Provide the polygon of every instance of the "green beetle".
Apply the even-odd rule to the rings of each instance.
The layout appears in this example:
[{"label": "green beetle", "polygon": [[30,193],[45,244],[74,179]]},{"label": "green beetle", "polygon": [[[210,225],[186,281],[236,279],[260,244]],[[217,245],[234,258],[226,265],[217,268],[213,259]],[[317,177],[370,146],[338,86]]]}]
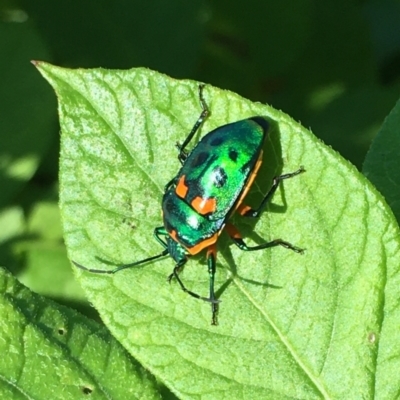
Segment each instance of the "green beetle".
[{"label": "green beetle", "polygon": [[[154,235],[157,241],[164,247],[164,251],[157,255],[132,263],[119,266],[112,270],[89,269],[73,261],[77,267],[91,272],[113,274],[119,271],[169,255],[177,263],[168,280],[175,278],[182,289],[191,296],[211,303],[212,311],[212,325],[217,325],[218,300],[215,295],[214,282],[216,267],[216,246],[219,236],[224,229],[235,244],[243,251],[255,251],[280,245],[301,254],[303,250],[285,241],[278,239],[255,246],[247,246],[237,229],[228,220],[235,212],[246,217],[257,218],[273,195],[282,180],[290,178],[304,172],[303,166],[294,172],[274,177],[272,186],[258,207],[254,209],[244,204],[243,200],[251,187],[262,162],[263,150],[269,127],[268,121],[262,117],[258,116],[231,123],[217,128],[204,136],[190,153],[184,150],[209,114],[208,108],[203,96],[204,85],[199,85],[199,97],[202,108],[202,112],[183,144],[176,144],[179,153],[178,158],[182,165],[180,171],[165,187],[162,203],[163,219],[163,226],[155,228]],[[181,280],[179,274],[189,257],[197,254],[203,250],[207,250],[207,261],[209,277],[209,297],[204,297],[187,289]]]}]

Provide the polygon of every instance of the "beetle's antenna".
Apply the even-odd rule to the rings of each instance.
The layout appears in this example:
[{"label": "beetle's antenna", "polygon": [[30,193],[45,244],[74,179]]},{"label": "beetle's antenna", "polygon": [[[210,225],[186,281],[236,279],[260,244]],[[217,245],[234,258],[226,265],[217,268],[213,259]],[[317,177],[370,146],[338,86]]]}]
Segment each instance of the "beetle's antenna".
[{"label": "beetle's antenna", "polygon": [[138,265],[141,264],[160,258],[169,254],[168,250],[166,248],[162,253],[133,263],[125,264],[119,266],[111,270],[90,269],[72,260],[71,260],[74,265],[80,269],[94,273],[107,274],[114,274],[124,269],[130,268]]}]

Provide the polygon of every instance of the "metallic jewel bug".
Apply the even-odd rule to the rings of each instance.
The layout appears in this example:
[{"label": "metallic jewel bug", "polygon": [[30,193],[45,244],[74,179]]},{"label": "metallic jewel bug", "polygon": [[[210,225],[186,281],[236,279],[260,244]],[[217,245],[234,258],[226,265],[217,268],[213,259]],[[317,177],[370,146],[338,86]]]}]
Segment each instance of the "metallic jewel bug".
[{"label": "metallic jewel bug", "polygon": [[[162,202],[163,225],[154,229],[154,237],[164,249],[161,253],[136,262],[121,265],[111,270],[90,269],[74,261],[77,267],[94,273],[113,274],[119,271],[158,259],[168,255],[176,262],[175,266],[168,278],[169,283],[174,277],[183,291],[196,298],[211,303],[212,313],[211,325],[217,325],[218,301],[215,294],[214,283],[216,268],[217,242],[221,232],[225,230],[235,245],[243,251],[254,251],[278,246],[282,246],[297,253],[303,253],[303,250],[281,239],[277,239],[254,246],[248,246],[242,238],[238,230],[229,220],[235,212],[244,217],[257,218],[273,196],[281,181],[291,178],[305,171],[303,167],[294,172],[276,176],[270,189],[256,209],[245,205],[243,201],[252,185],[262,163],[264,145],[269,128],[269,123],[265,118],[258,116],[223,125],[206,134],[190,152],[185,149],[210,113],[203,96],[204,85],[199,85],[199,96],[202,112],[182,145],[176,144],[181,168],[175,177],[169,181],[165,187]],[[207,262],[209,278],[209,297],[203,297],[186,288],[178,275],[190,257],[203,251],[207,250]]]}]

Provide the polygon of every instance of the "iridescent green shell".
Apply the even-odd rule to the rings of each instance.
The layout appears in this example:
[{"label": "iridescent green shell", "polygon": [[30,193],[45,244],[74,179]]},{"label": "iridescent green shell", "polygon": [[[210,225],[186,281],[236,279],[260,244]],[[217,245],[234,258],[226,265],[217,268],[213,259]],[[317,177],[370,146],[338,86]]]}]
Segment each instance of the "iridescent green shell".
[{"label": "iridescent green shell", "polygon": [[189,249],[219,234],[226,222],[241,200],[241,196],[251,181],[251,175],[259,160],[268,130],[268,121],[261,117],[253,117],[219,127],[204,136],[188,156],[185,161],[172,184],[166,190],[162,202],[164,226],[174,239]]}]

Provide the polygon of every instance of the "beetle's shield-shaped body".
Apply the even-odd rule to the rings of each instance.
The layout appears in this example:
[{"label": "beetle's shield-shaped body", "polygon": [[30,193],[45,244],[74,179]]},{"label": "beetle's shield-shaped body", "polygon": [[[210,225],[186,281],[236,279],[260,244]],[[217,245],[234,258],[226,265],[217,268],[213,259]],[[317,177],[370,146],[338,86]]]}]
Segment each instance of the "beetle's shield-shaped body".
[{"label": "beetle's shield-shaped body", "polygon": [[268,123],[263,117],[254,117],[219,127],[204,136],[187,157],[173,184],[169,187],[164,195],[162,204],[164,225],[172,238],[183,245],[191,254],[195,254],[215,242],[227,219],[241,202],[251,185],[261,163],[262,151],[268,129]]}]

